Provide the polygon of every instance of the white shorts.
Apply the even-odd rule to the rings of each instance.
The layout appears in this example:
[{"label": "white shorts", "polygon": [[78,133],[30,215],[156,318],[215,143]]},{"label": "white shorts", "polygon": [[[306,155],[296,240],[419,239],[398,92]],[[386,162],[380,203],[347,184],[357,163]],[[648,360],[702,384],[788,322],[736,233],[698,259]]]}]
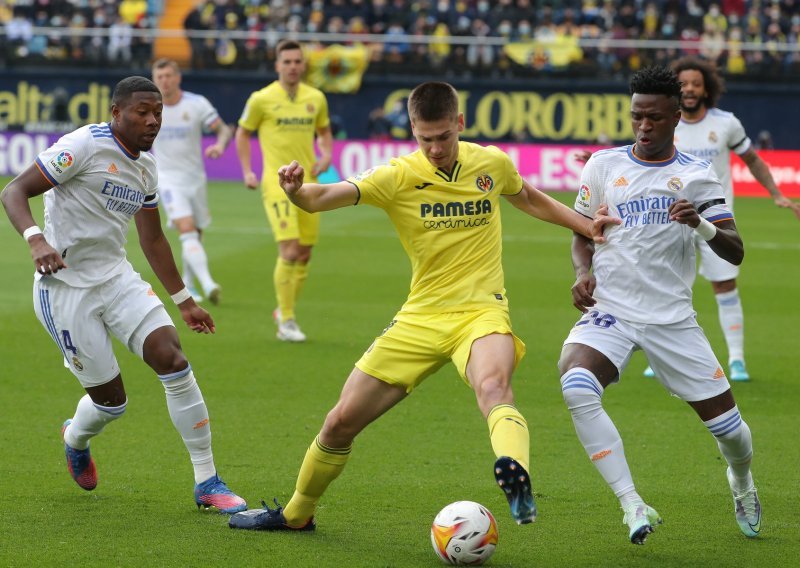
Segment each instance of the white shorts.
[{"label": "white shorts", "polygon": [[207,201],[207,192],[205,184],[194,188],[183,188],[179,190],[167,187],[160,187],[159,191],[171,228],[174,220],[187,217],[192,217],[195,225],[198,229],[204,229],[210,225],[211,219]]},{"label": "white shorts", "polygon": [[739,276],[739,266],[734,265],[721,258],[713,251],[705,240],[695,234],[695,244],[699,253],[700,261],[698,269],[698,273],[710,282],[720,282],[735,279]]},{"label": "white shorts", "polygon": [[592,309],[576,323],[563,345],[575,343],[589,346],[606,356],[617,368],[621,376],[634,351],[641,349],[645,354],[659,382],[673,395],[687,402],[707,400],[729,390],[729,383],[703,331],[698,325],[694,316],[673,324],[646,324],[627,322],[616,318],[610,314],[604,314]]},{"label": "white shorts", "polygon": [[120,371],[112,347],[110,335],[114,336],[131,351],[141,357],[145,338],[153,331],[161,327],[174,325],[163,305],[150,286],[129,265],[124,272],[97,286],[84,288],[72,287],[52,277],[44,277],[34,282],[33,292],[34,306],[37,317],[58,346],[65,363],[85,388],[102,385],[116,377]]}]

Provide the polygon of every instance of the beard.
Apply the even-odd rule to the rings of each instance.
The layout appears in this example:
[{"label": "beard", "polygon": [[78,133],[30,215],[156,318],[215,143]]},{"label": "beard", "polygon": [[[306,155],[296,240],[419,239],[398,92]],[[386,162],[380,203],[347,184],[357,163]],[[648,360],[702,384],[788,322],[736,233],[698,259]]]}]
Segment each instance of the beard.
[{"label": "beard", "polygon": [[680,102],[680,109],[687,112],[691,113],[699,111],[704,105],[704,99],[697,99],[697,102],[691,106],[686,104],[683,97]]}]

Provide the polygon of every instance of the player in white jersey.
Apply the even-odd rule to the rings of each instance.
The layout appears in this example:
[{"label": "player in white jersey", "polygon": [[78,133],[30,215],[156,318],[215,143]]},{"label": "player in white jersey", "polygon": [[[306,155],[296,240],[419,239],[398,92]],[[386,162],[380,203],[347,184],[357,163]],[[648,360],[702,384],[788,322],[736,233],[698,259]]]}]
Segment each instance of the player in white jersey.
[{"label": "player in white jersey", "polygon": [[[217,111],[204,96],[181,90],[181,73],[177,62],[169,59],[159,59],[153,64],[152,71],[153,80],[162,93],[164,106],[161,131],[153,146],[157,159],[160,193],[170,224],[179,231],[182,248],[183,281],[197,300],[200,296],[193,286],[196,278],[205,294],[214,305],[219,302],[221,289],[211,276],[206,252],[202,244],[202,231],[209,226],[211,220],[207,197],[207,183],[203,158],[216,159],[222,154],[233,136],[233,129],[222,120]],[[202,151],[202,134],[208,131],[216,133],[216,142]]]},{"label": "player in white jersey", "polygon": [[[196,504],[231,513],[246,509],[245,501],[233,493],[217,475],[212,452],[208,411],[188,361],[182,351],[174,324],[151,287],[134,271],[125,254],[126,233],[131,219],[135,219],[141,248],[156,275],[178,306],[185,323],[196,332],[215,332],[212,317],[196,304],[183,284],[161,226],[158,211],[158,181],[154,157],[148,154],[161,126],[162,99],[157,87],[145,77],[130,77],[119,82],[113,91],[110,123],[88,125],[66,135],[38,156],[35,162],[7,185],[0,197],[11,222],[29,244],[35,268],[34,307],[38,318],[58,347],[64,362],[88,393],[79,402],[74,416],[63,423],[62,434],[69,473],[81,488],[92,491],[97,485],[97,470],[89,449],[90,440],[126,411],[127,396],[111,342],[112,334],[156,372],[165,388],[168,411],[189,452],[194,469]],[[45,232],[36,226],[28,200],[43,193],[45,208]]]},{"label": "player in white jersey", "polygon": [[[794,203],[782,194],[770,172],[768,165],[758,156],[740,121],[731,113],[715,107],[724,90],[724,82],[712,62],[689,56],[676,61],[672,66],[682,86],[681,107],[681,120],[676,128],[674,144],[679,150],[711,161],[715,172],[721,181],[728,207],[733,210],[733,187],[730,163],[731,151],[740,156],[756,180],[769,192],[777,206],[791,209],[800,219],[800,203]],[[736,281],[740,269],[716,255],[702,239],[696,239],[700,257],[699,273],[711,283],[718,306],[719,319],[728,348],[729,378],[735,381],[747,381],[750,377],[745,365],[744,346],[744,317]],[[648,368],[644,373],[652,377],[652,369]]]},{"label": "player in white jersey", "polygon": [[575,209],[586,216],[606,213],[620,218],[621,224],[605,229],[606,243],[596,245],[578,233],[573,239],[572,257],[577,279],[572,289],[574,305],[584,313],[566,338],[559,363],[562,392],[583,448],[620,501],[632,544],[641,544],[661,520],[657,512],[646,504],[636,491],[618,432],[600,402],[605,389],[620,378],[634,350],[643,350],[665,389],[691,405],[714,437],[728,466],[727,475],[734,501],[736,519],[742,532],[751,538],[759,533],[761,508],[751,474],[752,442],[749,428],[740,415],[724,373],[696,319],[691,300],[691,285],[695,271],[694,236],[701,236],[716,254],[737,265],[742,261],[744,250],[721,186],[709,162],[678,152],[673,145],[674,130],[680,118],[680,85],[675,74],[665,67],[650,67],[634,74],[630,83],[632,126],[636,140],[635,145],[596,152],[585,166]]}]

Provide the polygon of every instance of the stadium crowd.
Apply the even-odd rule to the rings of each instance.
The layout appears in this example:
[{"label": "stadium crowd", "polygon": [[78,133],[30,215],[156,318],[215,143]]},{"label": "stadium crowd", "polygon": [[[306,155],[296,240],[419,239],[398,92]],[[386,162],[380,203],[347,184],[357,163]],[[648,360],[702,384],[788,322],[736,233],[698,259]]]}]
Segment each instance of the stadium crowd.
[{"label": "stadium crowd", "polygon": [[[417,72],[422,68],[436,72],[505,75],[556,73],[617,77],[650,63],[666,63],[682,55],[695,54],[716,62],[727,76],[785,77],[800,70],[800,2],[794,0],[421,0],[201,0],[185,19],[184,25],[192,46],[192,66],[196,68],[228,67],[257,68],[265,65],[282,33],[376,34],[386,36],[383,42],[370,41],[370,72]],[[9,55],[24,60],[40,59],[140,64],[151,56],[152,40],[138,36],[131,30],[157,28],[161,7],[157,0],[0,0],[0,25]],[[674,40],[682,42],[680,48],[637,48],[607,44],[609,40]],[[70,30],[112,27],[107,43],[103,38],[80,36]],[[34,34],[31,27],[54,27],[49,34]],[[450,39],[463,40],[479,38],[471,43],[450,43]],[[743,49],[743,43],[761,46],[758,50]],[[219,32],[208,38],[193,32]],[[427,36],[427,43],[418,42],[420,36]],[[780,49],[791,44],[795,50]]]},{"label": "stadium crowd", "polygon": [[[0,0],[0,52],[6,65],[41,63],[107,65],[121,64],[133,67],[149,66],[152,56],[152,38],[136,34],[137,30],[151,30],[158,27],[158,17],[161,12],[161,0]],[[93,30],[103,33],[92,34]]]}]

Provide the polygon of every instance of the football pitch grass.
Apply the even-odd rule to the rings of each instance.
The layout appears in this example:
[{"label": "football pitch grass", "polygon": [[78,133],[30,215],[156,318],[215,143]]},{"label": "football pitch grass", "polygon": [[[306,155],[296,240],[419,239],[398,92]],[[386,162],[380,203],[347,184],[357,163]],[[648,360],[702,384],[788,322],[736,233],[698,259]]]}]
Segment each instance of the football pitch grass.
[{"label": "football pitch grass", "polygon": [[[736,526],[724,465],[713,438],[686,404],[668,395],[656,381],[640,376],[646,360],[636,353],[620,384],[608,389],[603,404],[621,432],[638,491],[665,519],[643,547],[630,545],[617,502],[581,448],[561,396],[556,365],[562,342],[579,313],[571,306],[570,234],[503,205],[505,273],[513,324],[529,350],[513,378],[517,404],[531,427],[533,481],[540,516],[535,524],[516,527],[492,475],[493,456],[486,427],[470,392],[450,365],[426,380],[416,392],[359,436],[347,468],[322,499],[316,533],[284,534],[230,531],[225,515],[197,511],[192,498],[193,478],[188,456],[168,417],[161,385],[146,365],[116,345],[129,400],[127,414],[92,442],[100,483],[93,493],[80,490],[67,474],[59,429],[83,393],[76,379],[62,367],[59,352],[35,318],[31,303],[32,267],[26,245],[0,214],[2,288],[0,292],[1,361],[0,566],[159,566],[410,567],[441,565],[430,547],[429,524],[443,506],[455,500],[476,500],[493,511],[501,538],[490,566],[791,566],[800,558],[798,406],[799,402],[797,296],[800,277],[800,222],[765,199],[738,199],[736,214],[747,249],[740,284],[746,317],[746,345],[752,382],[732,385],[739,406],[754,435],[754,476],[764,508],[761,538],[747,540]],[[275,250],[258,195],[237,184],[212,183],[209,196],[214,220],[204,239],[214,275],[223,287],[222,304],[210,310],[217,324],[216,336],[192,335],[166,300],[210,409],[216,462],[221,476],[255,508],[261,499],[288,501],[301,460],[354,363],[405,300],[410,266],[386,216],[374,208],[362,207],[326,213],[297,317],[310,340],[304,344],[285,344],[274,339],[272,278]],[[709,284],[698,280],[694,298],[699,317],[721,361],[727,359]],[[129,246],[132,263],[165,299],[166,295],[145,262],[132,231]],[[42,223],[41,203],[35,201],[35,217]]]}]

